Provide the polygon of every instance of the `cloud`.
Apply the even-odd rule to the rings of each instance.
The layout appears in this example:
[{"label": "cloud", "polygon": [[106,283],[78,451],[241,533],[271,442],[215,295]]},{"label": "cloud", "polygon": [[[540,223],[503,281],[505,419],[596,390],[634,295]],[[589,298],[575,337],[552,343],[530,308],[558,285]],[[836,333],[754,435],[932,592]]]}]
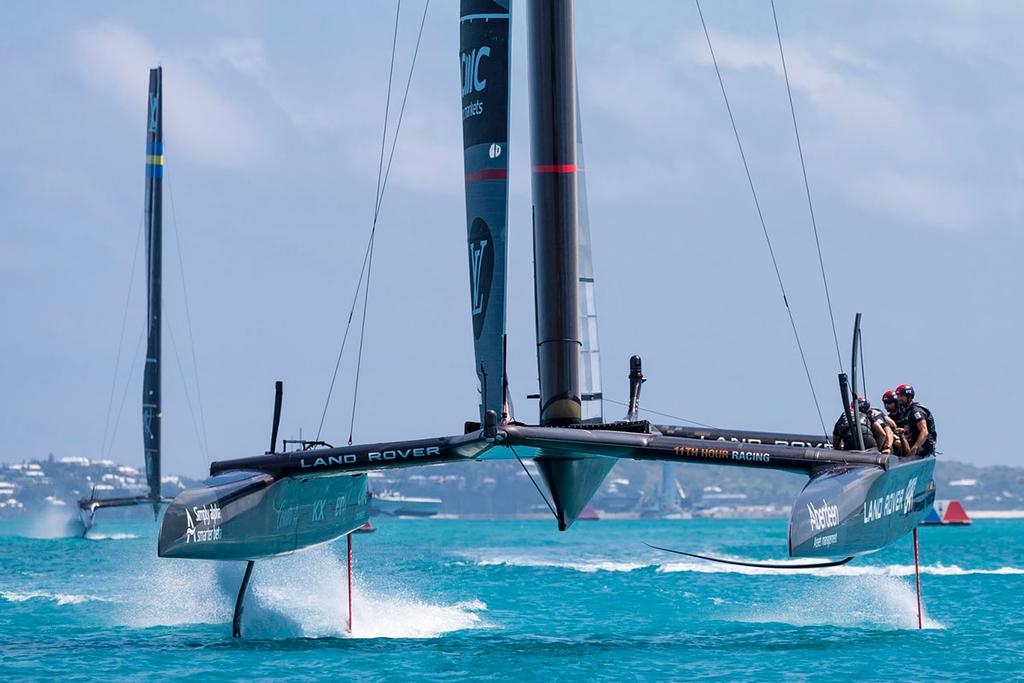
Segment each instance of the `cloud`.
[{"label": "cloud", "polygon": [[255,39],[229,39],[221,41],[218,47],[218,54],[242,75],[255,76],[260,74],[267,68],[263,43]]},{"label": "cloud", "polygon": [[[168,141],[184,154],[204,163],[220,166],[240,166],[250,162],[261,154],[263,146],[259,129],[254,120],[211,82],[209,77],[178,56],[165,56],[141,35],[119,22],[107,20],[80,27],[74,31],[71,42],[71,56],[74,70],[85,84],[96,91],[113,97],[122,105],[133,110],[145,111],[146,68],[159,64],[164,65],[164,115]],[[220,45],[220,56],[240,71],[259,67],[262,52],[252,45],[229,41]],[[167,152],[172,156],[176,149],[170,148]]]},{"label": "cloud", "polygon": [[[958,186],[959,169],[955,166],[952,145],[959,124],[956,116],[940,114],[916,95],[890,63],[886,68],[837,41],[813,44],[791,39],[784,47],[806,154],[810,150],[811,172],[827,173],[829,182],[870,210],[896,213],[902,218],[944,229],[960,229],[977,223],[977,212],[970,194]],[[716,55],[731,94],[737,92],[737,73],[767,72],[776,77],[770,88],[778,87],[784,75],[776,41],[757,40],[719,31],[711,33]],[[703,33],[693,33],[678,40],[673,56],[681,68],[694,65],[710,68],[712,63]],[[762,95],[756,91],[757,84],[750,88],[755,97]],[[813,159],[822,160],[815,169]]]}]

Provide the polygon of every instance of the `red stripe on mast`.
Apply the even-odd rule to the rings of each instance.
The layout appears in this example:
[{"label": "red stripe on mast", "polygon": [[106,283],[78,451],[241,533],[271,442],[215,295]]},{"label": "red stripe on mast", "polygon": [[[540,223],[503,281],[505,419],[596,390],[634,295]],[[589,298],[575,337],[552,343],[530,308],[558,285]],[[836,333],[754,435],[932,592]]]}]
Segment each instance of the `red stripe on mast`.
[{"label": "red stripe on mast", "polygon": [[533,167],[533,172],[538,173],[574,173],[579,170],[575,164],[563,164],[559,165],[537,165]]},{"label": "red stripe on mast", "polygon": [[507,180],[507,173],[506,169],[483,169],[483,170],[472,172],[465,175],[465,181],[467,184],[478,181],[489,180]]}]

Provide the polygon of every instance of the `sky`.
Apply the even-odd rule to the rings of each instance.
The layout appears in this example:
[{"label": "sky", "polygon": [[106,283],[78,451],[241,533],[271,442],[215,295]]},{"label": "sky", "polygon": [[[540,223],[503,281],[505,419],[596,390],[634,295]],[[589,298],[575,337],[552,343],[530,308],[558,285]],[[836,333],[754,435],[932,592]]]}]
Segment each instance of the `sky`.
[{"label": "sky", "polygon": [[[164,67],[165,195],[164,472],[200,476],[212,461],[263,453],[269,442],[274,380],[284,380],[283,436],[315,436],[353,296],[373,211],[395,8],[392,2],[56,3],[14,0],[0,12],[0,462],[80,455],[141,465],[142,267],[133,268],[142,216],[147,69]],[[1024,126],[1024,6],[1013,2],[778,2],[777,8],[844,366],[855,312],[862,312],[867,388],[876,405],[883,389],[910,382],[937,417],[940,457],[980,464],[1021,464],[1010,438],[1018,411],[1021,272]],[[576,44],[606,397],[625,401],[629,355],[644,358],[643,407],[721,427],[816,432],[821,430],[694,5],[686,2],[626,3],[582,0],[576,6]],[[353,437],[357,443],[458,433],[477,413],[465,241],[457,1],[433,0],[429,10],[378,226]],[[838,365],[769,3],[720,1],[702,6],[828,429],[842,410],[836,380]],[[514,6],[509,269],[509,374],[519,420],[536,421],[536,362],[532,283],[525,5]],[[350,338],[321,437],[337,445],[348,441],[357,347]],[[404,87],[423,4],[406,0],[400,9],[395,91]],[[622,417],[622,406],[606,403],[606,418]],[[119,364],[117,355],[124,311],[128,313]]]}]

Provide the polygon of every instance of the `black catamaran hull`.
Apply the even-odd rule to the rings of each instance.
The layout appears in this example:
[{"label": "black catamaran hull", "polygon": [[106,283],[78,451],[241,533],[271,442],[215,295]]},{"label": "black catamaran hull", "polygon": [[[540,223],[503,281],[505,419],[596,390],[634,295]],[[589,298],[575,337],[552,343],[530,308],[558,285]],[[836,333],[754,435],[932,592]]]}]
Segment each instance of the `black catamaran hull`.
[{"label": "black catamaran hull", "polygon": [[254,560],[284,555],[332,541],[360,527],[368,520],[370,509],[365,473],[369,470],[462,461],[479,456],[493,446],[478,433],[443,438],[331,448],[267,455],[212,464],[211,477],[203,487],[186,490],[175,499],[163,517],[157,552],[162,557],[228,560]]},{"label": "black catamaran hull", "polygon": [[229,482],[187,491],[178,496],[165,513],[158,543],[158,554],[162,557],[225,560],[252,560],[285,555],[332,541],[364,525],[370,516],[365,475],[335,474],[331,476],[275,478],[260,472],[240,473]]},{"label": "black catamaran hull", "polygon": [[930,458],[903,459],[887,469],[873,468],[827,468],[813,475],[793,505],[789,529],[789,548],[791,557],[847,557],[874,551],[904,536],[920,523],[934,501],[933,473],[936,459]]}]

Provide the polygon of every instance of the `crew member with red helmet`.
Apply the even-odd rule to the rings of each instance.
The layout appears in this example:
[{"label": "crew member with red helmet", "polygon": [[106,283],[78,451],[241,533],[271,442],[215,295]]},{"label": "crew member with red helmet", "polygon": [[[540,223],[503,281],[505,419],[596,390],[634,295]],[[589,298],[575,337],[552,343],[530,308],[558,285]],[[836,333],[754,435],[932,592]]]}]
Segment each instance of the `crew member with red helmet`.
[{"label": "crew member with red helmet", "polygon": [[908,448],[908,455],[915,457],[934,456],[937,437],[934,418],[930,410],[914,400],[915,391],[912,385],[902,384],[897,387],[895,391],[900,408],[899,430],[904,437]]},{"label": "crew member with red helmet", "polygon": [[858,409],[868,417],[879,451],[884,454],[888,454],[892,453],[895,437],[894,433],[895,423],[890,425],[891,420],[880,410],[871,406],[870,402],[865,398],[862,397],[857,400]]}]

